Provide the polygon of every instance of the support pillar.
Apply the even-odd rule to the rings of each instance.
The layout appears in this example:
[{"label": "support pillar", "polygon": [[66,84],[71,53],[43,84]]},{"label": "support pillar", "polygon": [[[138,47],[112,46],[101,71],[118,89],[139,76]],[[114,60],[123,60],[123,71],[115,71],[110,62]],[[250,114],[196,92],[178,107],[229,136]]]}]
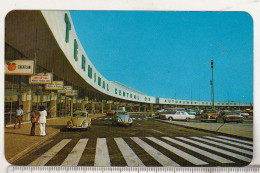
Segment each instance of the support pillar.
[{"label": "support pillar", "polygon": [[55,94],[53,93],[55,92],[51,92],[51,96],[50,107],[50,117],[52,117],[52,118],[57,116],[57,104],[56,100],[57,98]]},{"label": "support pillar", "polygon": [[101,112],[103,115],[103,108],[104,104],[102,100],[101,105]]},{"label": "support pillar", "polygon": [[23,121],[28,121],[30,120],[30,116],[32,105],[32,96],[31,92],[32,93],[30,89],[28,89],[25,94],[24,92],[22,96],[22,101],[24,114],[22,118]]},{"label": "support pillar", "polygon": [[138,112],[142,112],[140,110],[141,106],[140,103],[138,107]]}]

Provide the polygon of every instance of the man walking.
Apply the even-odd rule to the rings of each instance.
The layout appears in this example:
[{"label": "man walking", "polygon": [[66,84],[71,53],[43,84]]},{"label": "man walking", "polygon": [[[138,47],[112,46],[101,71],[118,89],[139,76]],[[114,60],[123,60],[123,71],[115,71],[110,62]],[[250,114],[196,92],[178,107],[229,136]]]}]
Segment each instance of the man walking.
[{"label": "man walking", "polygon": [[16,124],[19,123],[19,126],[17,127],[21,128],[21,120],[24,113],[20,105],[16,111],[16,115],[15,119],[14,130],[16,128]]}]

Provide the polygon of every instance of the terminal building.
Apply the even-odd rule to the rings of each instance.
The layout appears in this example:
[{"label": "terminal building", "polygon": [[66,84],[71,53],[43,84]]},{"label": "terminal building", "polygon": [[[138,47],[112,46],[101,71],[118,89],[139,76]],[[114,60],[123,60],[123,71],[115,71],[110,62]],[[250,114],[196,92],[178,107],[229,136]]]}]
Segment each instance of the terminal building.
[{"label": "terminal building", "polygon": [[[19,11],[12,11],[7,14],[5,21],[5,119],[7,123],[12,120],[12,115],[20,104],[25,112],[23,119],[25,121],[30,119],[30,113],[33,106],[37,107],[43,105],[47,107],[48,114],[52,117],[61,116],[67,116],[77,109],[86,109],[92,113],[103,113],[107,110],[114,110],[123,107],[128,111],[133,112],[152,112],[167,107],[181,107],[187,109],[196,108],[203,109],[211,107],[211,101],[191,100],[184,100],[169,98],[162,98],[145,94],[119,82],[106,79],[95,67],[89,59],[77,36],[69,11]],[[218,109],[225,109],[229,108],[234,109],[252,109],[252,103],[220,101],[215,101],[215,107]]]}]

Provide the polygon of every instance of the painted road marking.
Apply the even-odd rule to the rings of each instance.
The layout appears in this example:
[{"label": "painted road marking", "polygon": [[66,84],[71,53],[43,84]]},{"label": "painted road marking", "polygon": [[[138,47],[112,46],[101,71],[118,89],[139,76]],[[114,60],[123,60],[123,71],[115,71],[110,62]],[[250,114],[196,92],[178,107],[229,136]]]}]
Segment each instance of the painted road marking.
[{"label": "painted road marking", "polygon": [[80,139],[73,149],[62,164],[60,165],[63,166],[77,166],[79,161],[86,146],[88,141],[88,139]]},{"label": "painted road marking", "polygon": [[247,141],[243,140],[230,137],[222,136],[216,136],[219,138],[229,139],[234,141],[241,142],[253,145],[253,142],[249,141]]},{"label": "painted road marking", "polygon": [[94,166],[111,166],[110,159],[107,146],[106,139],[107,138],[97,138],[96,151],[95,157]]},{"label": "painted road marking", "polygon": [[150,155],[156,160],[163,166],[181,166],[179,165],[163,154],[151,146],[149,145],[145,142],[140,139],[141,138],[135,137],[131,137],[131,139],[135,142],[142,148]]},{"label": "painted road marking", "polygon": [[235,145],[239,147],[244,147],[245,148],[252,149],[253,151],[253,147],[248,145],[242,144],[239,143],[226,140],[213,137],[207,136],[205,136],[206,138],[216,140],[217,141],[229,143]]},{"label": "painted road marking", "polygon": [[235,147],[228,145],[217,142],[211,140],[203,139],[205,138],[194,137],[190,137],[192,138],[200,140],[206,142],[217,145],[230,149],[240,152],[251,155],[253,155],[253,152],[246,150]]},{"label": "painted road marking", "polygon": [[57,144],[42,155],[36,159],[36,160],[29,164],[31,166],[42,166],[44,165],[52,158],[66,145],[72,140],[70,139],[64,139]]},{"label": "painted road marking", "polygon": [[114,138],[114,139],[118,146],[123,156],[126,161],[128,166],[145,166],[142,162],[138,157],[128,145],[122,138]]},{"label": "painted road marking", "polygon": [[181,139],[185,141],[190,142],[194,144],[196,144],[205,148],[207,148],[211,150],[216,151],[223,154],[230,156],[234,158],[248,162],[251,162],[252,159],[238,154],[230,152],[226,150],[220,149],[216,147],[199,142],[193,140],[187,139],[183,137],[177,137],[175,138]]},{"label": "painted road marking", "polygon": [[162,138],[174,143],[175,143],[183,147],[195,152],[199,154],[207,157],[214,160],[219,162],[222,163],[233,163],[233,162],[229,160],[219,156],[203,150],[192,146],[176,140],[168,137],[162,137]]},{"label": "painted road marking", "polygon": [[187,153],[172,146],[160,140],[153,137],[145,137],[148,138],[150,140],[163,147],[182,158],[196,165],[204,165],[208,164],[208,163],[201,160]]}]

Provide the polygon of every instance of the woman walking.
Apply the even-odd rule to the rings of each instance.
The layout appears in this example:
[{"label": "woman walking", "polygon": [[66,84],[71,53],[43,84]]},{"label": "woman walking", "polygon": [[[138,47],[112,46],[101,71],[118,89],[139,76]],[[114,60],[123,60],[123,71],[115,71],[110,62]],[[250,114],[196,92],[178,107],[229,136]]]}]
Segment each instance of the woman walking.
[{"label": "woman walking", "polygon": [[46,123],[47,111],[46,112],[44,105],[43,107],[42,105],[41,110],[39,113],[40,116],[38,122],[40,126],[40,136],[45,136],[46,135],[45,128]]},{"label": "woman walking", "polygon": [[37,112],[37,108],[34,107],[31,113],[31,123],[32,123],[30,135],[33,136],[35,136],[35,127],[38,120],[36,119],[38,119],[37,115],[38,117]]}]

